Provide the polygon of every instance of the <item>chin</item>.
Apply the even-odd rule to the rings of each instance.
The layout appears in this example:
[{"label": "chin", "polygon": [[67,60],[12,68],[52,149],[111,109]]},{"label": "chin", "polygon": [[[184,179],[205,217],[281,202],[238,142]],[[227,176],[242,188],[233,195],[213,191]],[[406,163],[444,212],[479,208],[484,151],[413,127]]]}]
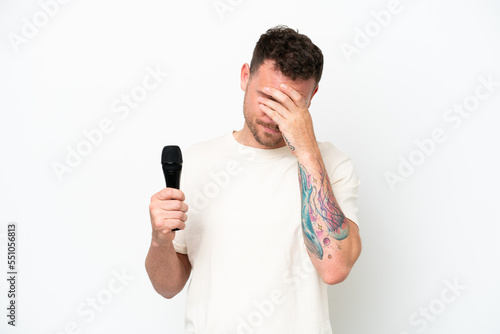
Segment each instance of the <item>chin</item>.
[{"label": "chin", "polygon": [[272,134],[265,132],[260,136],[260,139],[262,139],[257,141],[261,143],[261,144],[267,147],[272,148],[282,143],[283,139],[282,134],[280,133]]}]

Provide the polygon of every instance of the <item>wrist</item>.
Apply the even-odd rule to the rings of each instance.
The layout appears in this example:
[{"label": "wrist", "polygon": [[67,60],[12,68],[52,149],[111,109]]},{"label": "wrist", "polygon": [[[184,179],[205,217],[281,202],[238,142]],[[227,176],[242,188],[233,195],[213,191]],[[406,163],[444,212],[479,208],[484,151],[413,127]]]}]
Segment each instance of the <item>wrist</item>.
[{"label": "wrist", "polygon": [[167,233],[172,235],[172,237],[164,235],[162,236],[158,236],[158,233],[153,232],[151,240],[151,246],[155,248],[159,248],[161,249],[166,248],[172,245],[173,245],[173,240],[175,236],[175,232],[169,232]]}]

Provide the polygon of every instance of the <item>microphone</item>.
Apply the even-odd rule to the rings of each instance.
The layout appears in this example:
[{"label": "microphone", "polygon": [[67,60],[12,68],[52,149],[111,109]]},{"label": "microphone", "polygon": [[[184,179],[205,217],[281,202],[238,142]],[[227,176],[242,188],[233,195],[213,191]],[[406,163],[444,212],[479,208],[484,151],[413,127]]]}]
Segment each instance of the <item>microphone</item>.
[{"label": "microphone", "polygon": [[[179,147],[175,145],[171,145],[163,147],[162,153],[161,162],[166,184],[166,186],[171,188],[180,189],[180,179],[182,167],[182,155],[181,151]],[[176,228],[171,231],[177,231],[180,229]]]}]

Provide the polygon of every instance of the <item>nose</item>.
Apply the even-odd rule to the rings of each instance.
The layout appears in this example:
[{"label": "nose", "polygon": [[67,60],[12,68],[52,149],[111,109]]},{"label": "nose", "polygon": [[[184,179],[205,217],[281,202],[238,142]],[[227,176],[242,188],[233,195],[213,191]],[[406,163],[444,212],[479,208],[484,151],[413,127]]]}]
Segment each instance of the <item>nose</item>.
[{"label": "nose", "polygon": [[265,115],[261,120],[262,122],[268,125],[277,127],[277,125],[269,116]]}]

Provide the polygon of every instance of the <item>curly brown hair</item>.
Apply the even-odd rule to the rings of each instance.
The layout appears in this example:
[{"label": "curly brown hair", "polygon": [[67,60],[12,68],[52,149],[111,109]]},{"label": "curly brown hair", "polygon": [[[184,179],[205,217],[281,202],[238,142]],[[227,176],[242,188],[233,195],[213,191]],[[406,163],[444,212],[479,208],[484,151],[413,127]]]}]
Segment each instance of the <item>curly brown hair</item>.
[{"label": "curly brown hair", "polygon": [[280,25],[270,29],[264,34],[262,34],[255,46],[250,66],[250,74],[253,75],[260,67],[265,60],[275,60],[275,70],[278,70],[286,76],[294,80],[306,80],[311,78],[315,79],[317,85],[321,79],[323,67],[323,56],[322,52],[306,35],[300,34],[296,31],[284,25]]}]

